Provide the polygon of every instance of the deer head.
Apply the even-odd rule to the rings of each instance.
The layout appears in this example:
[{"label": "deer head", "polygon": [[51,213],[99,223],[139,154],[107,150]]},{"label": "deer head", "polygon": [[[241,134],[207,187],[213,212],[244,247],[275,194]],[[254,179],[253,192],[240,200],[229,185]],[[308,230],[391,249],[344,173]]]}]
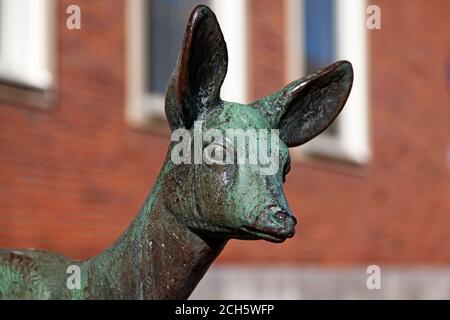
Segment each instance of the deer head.
[{"label": "deer head", "polygon": [[[189,19],[177,64],[168,85],[165,103],[166,115],[172,132],[181,129],[194,133],[196,121],[202,121],[202,130],[214,129],[218,132],[224,132],[229,129],[255,130],[268,129],[278,129],[276,138],[277,168],[273,174],[261,174],[261,164],[239,163],[235,162],[226,164],[211,162],[175,164],[170,158],[163,170],[164,200],[165,205],[179,221],[201,236],[246,239],[263,239],[274,242],[281,242],[294,235],[296,221],[288,206],[283,190],[284,179],[290,168],[288,147],[298,146],[317,136],[331,124],[343,107],[350,92],[353,79],[352,65],[348,62],[341,61],[291,83],[280,91],[248,105],[222,101],[220,97],[220,90],[226,74],[228,61],[226,44],[214,13],[207,6],[199,6],[194,9]],[[236,154],[236,149],[230,141],[202,137],[200,141],[205,150],[213,150],[212,154]],[[269,143],[269,136],[256,136],[258,146]],[[176,145],[172,142],[169,155]]]}]

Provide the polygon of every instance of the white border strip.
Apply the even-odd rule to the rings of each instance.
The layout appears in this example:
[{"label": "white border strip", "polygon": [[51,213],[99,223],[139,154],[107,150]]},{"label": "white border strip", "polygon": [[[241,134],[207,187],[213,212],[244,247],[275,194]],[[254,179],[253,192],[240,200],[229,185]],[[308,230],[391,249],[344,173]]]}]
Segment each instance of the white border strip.
[{"label": "white border strip", "polygon": [[426,266],[420,267],[385,267],[380,264],[380,288],[369,289],[367,285],[369,277],[373,276],[373,272],[368,272],[368,266],[358,266],[343,268],[336,268],[316,266],[306,267],[284,266],[253,266],[223,265],[210,268],[189,299],[262,299],[266,300],[293,299],[450,299],[450,268]]}]

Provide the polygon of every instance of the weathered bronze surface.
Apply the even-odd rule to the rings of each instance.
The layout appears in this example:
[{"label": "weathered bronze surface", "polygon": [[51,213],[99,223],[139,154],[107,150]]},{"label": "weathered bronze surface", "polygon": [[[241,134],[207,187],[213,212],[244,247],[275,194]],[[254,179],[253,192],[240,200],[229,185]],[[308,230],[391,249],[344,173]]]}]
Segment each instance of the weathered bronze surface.
[{"label": "weathered bronze surface", "polygon": [[[182,128],[193,130],[194,121],[203,120],[203,129],[213,128],[223,131],[230,128],[279,129],[280,170],[275,175],[260,175],[257,164],[174,164],[170,156],[174,143],[170,144],[169,151],[158,179],[133,222],[118,240],[101,254],[85,261],[72,261],[58,253],[30,250],[0,250],[0,299],[185,299],[189,296],[212,262],[222,250],[229,239],[263,239],[274,242],[281,242],[294,235],[296,221],[289,209],[283,191],[283,183],[290,166],[288,147],[298,146],[315,137],[328,127],[343,108],[352,86],[353,72],[350,62],[341,61],[291,83],[280,91],[249,105],[228,102],[220,100],[220,89],[225,77],[228,62],[226,44],[214,13],[203,5],[194,9],[189,20],[177,65],[168,84],[165,107],[171,130]],[[66,281],[69,276],[66,271],[70,265],[78,265],[81,271],[81,289],[68,289]]]}]

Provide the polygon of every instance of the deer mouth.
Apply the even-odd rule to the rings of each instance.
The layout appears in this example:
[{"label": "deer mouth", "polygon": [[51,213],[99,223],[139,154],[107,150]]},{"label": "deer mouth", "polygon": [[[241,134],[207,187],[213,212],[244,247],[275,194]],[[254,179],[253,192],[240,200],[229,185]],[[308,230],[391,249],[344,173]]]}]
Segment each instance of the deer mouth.
[{"label": "deer mouth", "polygon": [[252,239],[261,239],[266,240],[270,242],[279,243],[283,242],[288,238],[292,237],[294,233],[295,232],[289,233],[284,233],[272,232],[252,227],[248,226],[247,226],[240,228],[244,231],[249,235],[250,235]]}]

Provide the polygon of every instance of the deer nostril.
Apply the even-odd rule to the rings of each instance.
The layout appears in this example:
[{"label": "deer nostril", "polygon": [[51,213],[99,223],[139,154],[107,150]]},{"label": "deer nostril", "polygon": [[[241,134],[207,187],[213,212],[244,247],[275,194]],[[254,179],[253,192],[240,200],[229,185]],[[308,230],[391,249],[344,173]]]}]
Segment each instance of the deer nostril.
[{"label": "deer nostril", "polygon": [[288,219],[292,219],[293,225],[295,225],[297,224],[297,220],[296,219],[293,215],[286,211],[282,210],[281,210],[274,213],[275,218],[279,221],[284,222]]},{"label": "deer nostril", "polygon": [[290,226],[291,224],[295,226],[297,222],[296,218],[287,210],[282,209],[279,207],[275,205],[269,205],[266,210],[268,211],[268,214],[272,221],[276,223],[280,223],[284,225],[288,219],[289,221],[290,219],[289,224]]},{"label": "deer nostril", "polygon": [[284,211],[279,211],[276,215],[277,219],[281,221],[285,221],[287,217],[287,213]]}]

